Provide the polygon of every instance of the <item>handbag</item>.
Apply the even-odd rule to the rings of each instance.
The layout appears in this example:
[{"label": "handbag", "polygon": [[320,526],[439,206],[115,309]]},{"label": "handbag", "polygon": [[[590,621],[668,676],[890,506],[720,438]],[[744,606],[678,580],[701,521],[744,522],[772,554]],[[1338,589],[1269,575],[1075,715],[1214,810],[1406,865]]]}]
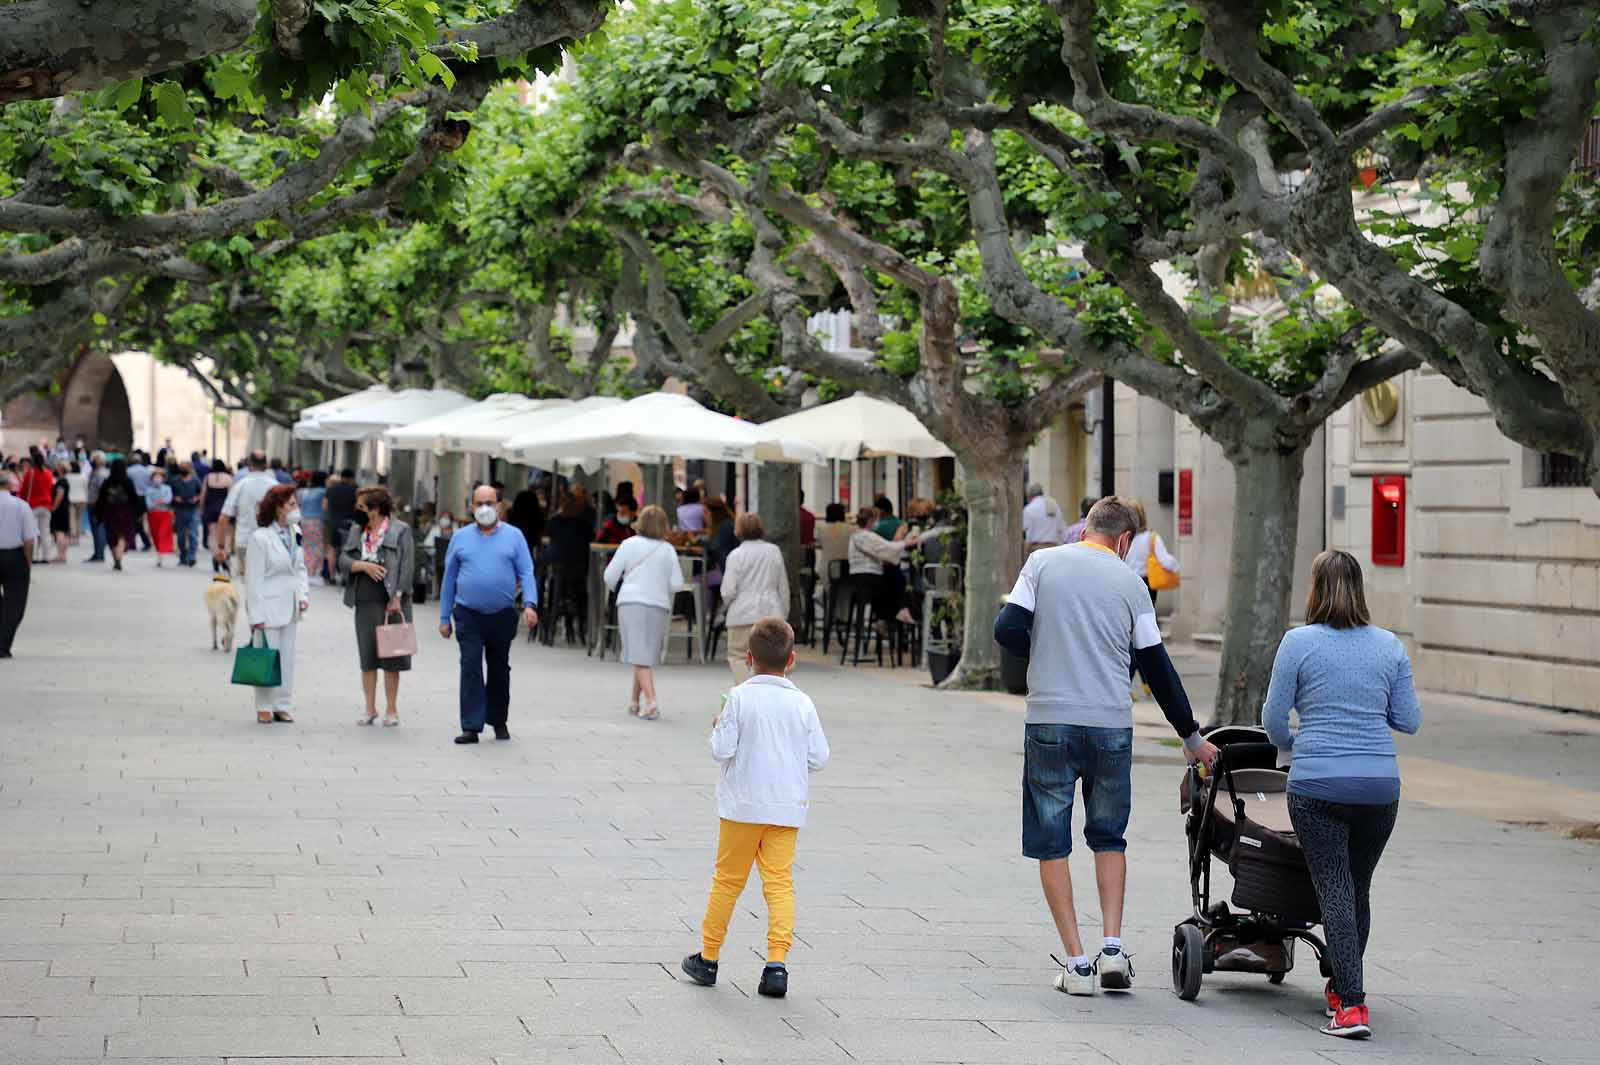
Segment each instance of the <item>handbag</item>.
[{"label": "handbag", "polygon": [[238,685],[269,688],[281,687],[282,673],[279,650],[267,646],[265,635],[260,629],[252,633],[250,643],[237,649],[231,683]]},{"label": "handbag", "polygon": [[[388,659],[413,656],[418,653],[418,643],[414,625],[406,620],[402,612],[391,610],[386,613],[384,624],[377,626],[375,630],[378,659]],[[401,618],[397,623],[390,623],[388,618],[397,615]]]},{"label": "handbag", "polygon": [[1159,560],[1157,554],[1158,536],[1152,531],[1150,551],[1146,563],[1146,580],[1151,590],[1160,591],[1178,587],[1180,583],[1179,574],[1164,567]]}]

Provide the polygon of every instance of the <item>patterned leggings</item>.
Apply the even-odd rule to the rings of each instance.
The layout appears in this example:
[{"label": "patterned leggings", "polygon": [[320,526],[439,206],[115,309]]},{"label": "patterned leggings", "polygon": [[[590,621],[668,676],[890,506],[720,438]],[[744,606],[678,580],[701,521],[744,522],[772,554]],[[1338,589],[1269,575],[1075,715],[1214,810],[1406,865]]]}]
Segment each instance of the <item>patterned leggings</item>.
[{"label": "patterned leggings", "polygon": [[1373,874],[1396,822],[1399,802],[1377,805],[1335,803],[1292,794],[1287,797],[1290,817],[1305,854],[1316,889],[1334,971],[1333,987],[1345,1007],[1365,1004],[1362,960],[1370,932],[1370,888]]}]

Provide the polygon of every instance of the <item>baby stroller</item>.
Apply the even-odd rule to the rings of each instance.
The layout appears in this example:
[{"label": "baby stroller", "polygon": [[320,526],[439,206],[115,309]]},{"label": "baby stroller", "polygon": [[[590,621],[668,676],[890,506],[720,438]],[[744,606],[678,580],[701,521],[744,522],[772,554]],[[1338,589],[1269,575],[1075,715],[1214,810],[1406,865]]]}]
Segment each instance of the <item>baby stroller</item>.
[{"label": "baby stroller", "polygon": [[[1287,795],[1288,772],[1278,768],[1278,752],[1262,728],[1222,725],[1208,730],[1205,737],[1220,750],[1210,774],[1199,765],[1188,766],[1180,788],[1180,808],[1186,819],[1193,914],[1175,927],[1172,954],[1173,986],[1182,1000],[1197,998],[1203,975],[1214,971],[1264,973],[1272,984],[1280,984],[1293,966],[1296,940],[1305,942],[1314,951],[1324,977],[1332,976],[1326,945],[1312,930],[1322,919],[1315,889],[1288,814]],[[1211,901],[1211,859],[1226,862],[1233,879],[1232,901]]]}]

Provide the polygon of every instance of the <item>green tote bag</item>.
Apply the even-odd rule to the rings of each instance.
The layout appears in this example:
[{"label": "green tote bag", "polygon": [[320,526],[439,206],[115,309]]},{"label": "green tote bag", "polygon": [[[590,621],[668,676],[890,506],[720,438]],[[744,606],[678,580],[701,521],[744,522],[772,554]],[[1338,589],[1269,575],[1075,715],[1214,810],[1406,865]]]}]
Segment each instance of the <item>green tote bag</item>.
[{"label": "green tote bag", "polygon": [[231,683],[238,685],[269,688],[281,687],[282,673],[279,651],[267,646],[264,632],[256,630],[252,635],[250,644],[240,647],[236,652]]}]

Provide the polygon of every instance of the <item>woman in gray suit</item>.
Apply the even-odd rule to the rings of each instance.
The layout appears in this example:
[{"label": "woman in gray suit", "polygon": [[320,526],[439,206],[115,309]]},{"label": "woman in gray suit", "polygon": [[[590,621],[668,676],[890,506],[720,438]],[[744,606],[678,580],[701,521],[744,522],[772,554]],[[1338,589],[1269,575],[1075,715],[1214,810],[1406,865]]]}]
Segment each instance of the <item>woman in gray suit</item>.
[{"label": "woman in gray suit", "polygon": [[397,703],[400,673],[411,668],[410,656],[379,658],[376,630],[388,620],[402,617],[407,623],[412,620],[411,592],[415,570],[414,539],[410,526],[392,516],[393,504],[389,491],[381,486],[362,489],[356,497],[355,514],[358,528],[352,530],[341,546],[340,567],[345,579],[344,602],[355,610],[355,624],[366,712],[357,723],[368,727],[377,720],[377,671],[383,670],[386,706],[383,724],[388,728],[399,724]]},{"label": "woman in gray suit", "polygon": [[248,544],[252,563],[245,572],[245,610],[253,634],[261,632],[268,647],[279,650],[281,683],[277,688],[255,687],[255,703],[259,723],[294,721],[292,709],[298,621],[309,605],[308,576],[295,528],[300,517],[293,487],[278,485],[268,490],[261,500],[257,512],[257,527]]}]

